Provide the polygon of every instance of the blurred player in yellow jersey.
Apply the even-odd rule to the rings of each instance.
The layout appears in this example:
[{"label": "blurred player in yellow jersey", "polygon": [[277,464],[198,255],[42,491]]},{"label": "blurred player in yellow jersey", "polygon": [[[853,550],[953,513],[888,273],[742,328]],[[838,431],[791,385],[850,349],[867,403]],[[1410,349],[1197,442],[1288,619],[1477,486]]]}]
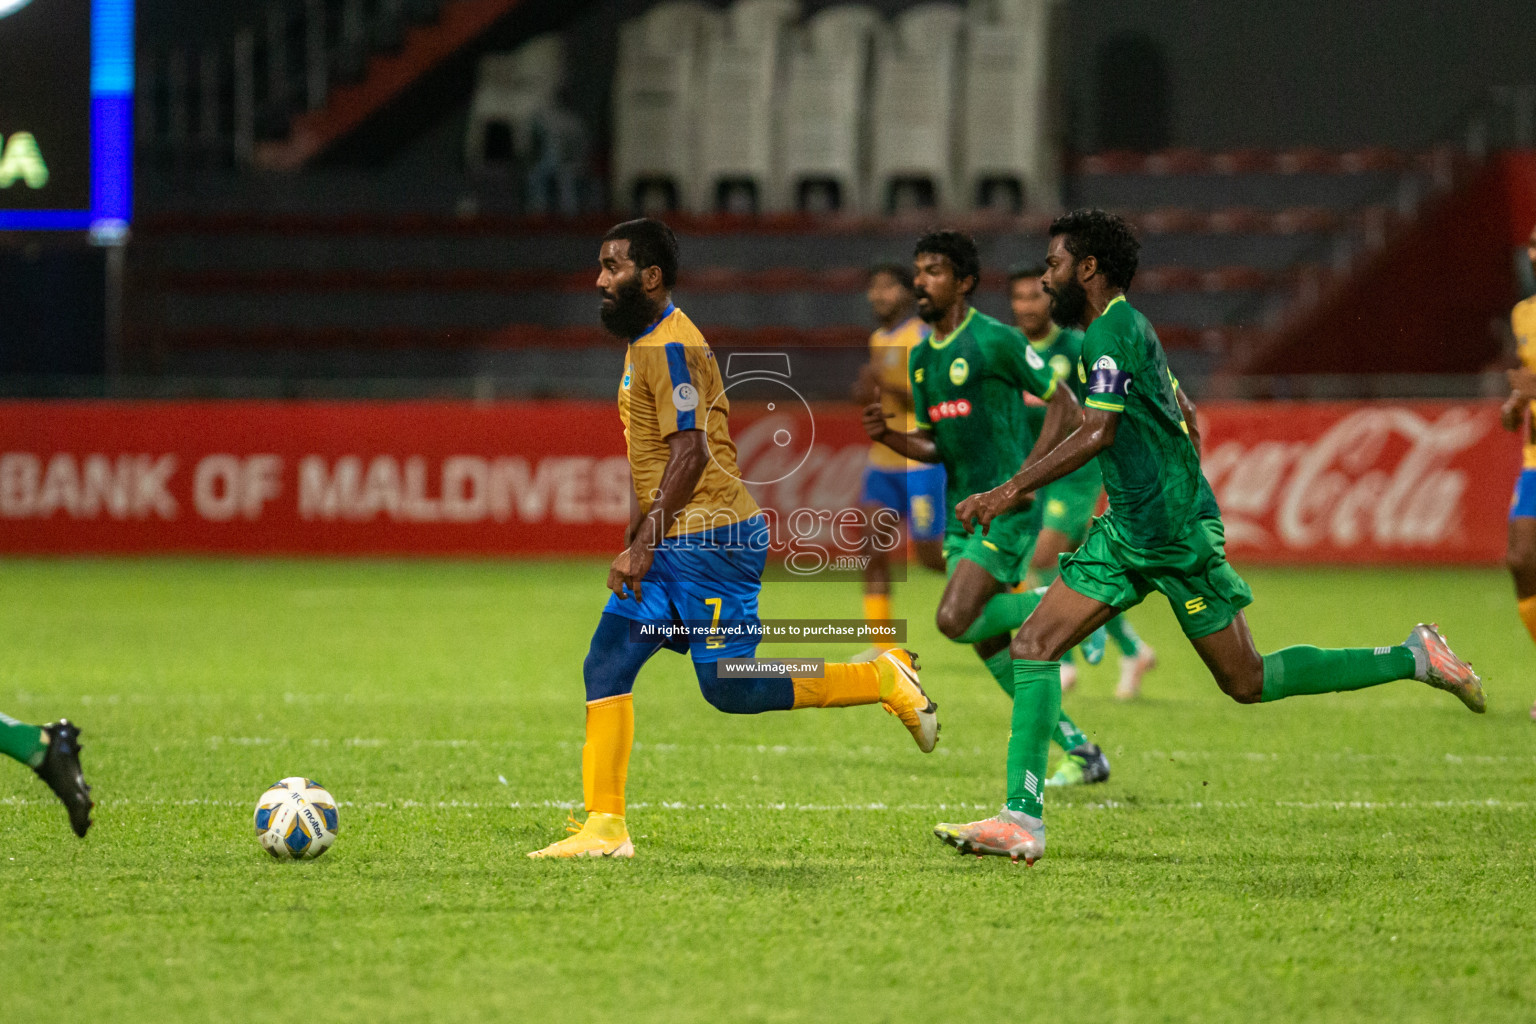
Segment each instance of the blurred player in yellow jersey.
[{"label": "blurred player in yellow jersey", "polygon": [[[1512,501],[1509,523],[1507,562],[1513,576],[1520,616],[1532,638],[1536,641],[1536,295],[1517,304],[1512,311],[1512,327],[1522,368],[1509,372],[1511,392],[1502,409],[1504,426],[1512,430],[1521,430],[1524,436],[1522,468]],[[1527,256],[1536,272],[1536,227],[1527,241]],[[1536,704],[1530,714],[1536,720]]]},{"label": "blurred player in yellow jersey", "polygon": [[916,658],[907,650],[888,650],[872,663],[826,665],[821,678],[734,677],[720,660],[753,658],[759,641],[758,599],[769,540],[766,519],[739,478],[735,448],[728,431],[729,405],[713,352],[691,320],[670,301],[679,262],[672,230],[658,220],[642,219],[616,225],[601,241],[598,282],[603,326],[628,344],[618,396],[636,499],[623,550],[613,562],[606,580],[611,591],[583,666],[586,700],[586,737],[581,760],[586,821],[572,822],[571,835],[529,855],[533,857],[631,857],[634,851],[625,820],[625,785],[634,732],[633,687],[640,668],[663,647],[691,654],[702,695],[716,708],[735,715],[815,707],[882,705],[901,720],[925,753],[933,750],[938,730],[936,707],[919,686]]},{"label": "blurred player in yellow jersey", "polygon": [[[946,569],[942,548],[946,519],[944,467],[913,461],[880,444],[871,445],[861,489],[860,505],[865,525],[864,614],[868,622],[880,622],[892,619],[889,543],[881,541],[894,535],[894,522],[880,524],[877,517],[902,518],[920,563],[938,573]],[[869,273],[866,296],[879,327],[869,338],[870,360],[862,367],[853,395],[862,407],[878,401],[892,430],[905,433],[916,429],[908,367],[912,349],[927,338],[932,330],[915,314],[911,266],[892,262],[874,266]],[[893,645],[877,644],[854,660],[870,660]]]}]

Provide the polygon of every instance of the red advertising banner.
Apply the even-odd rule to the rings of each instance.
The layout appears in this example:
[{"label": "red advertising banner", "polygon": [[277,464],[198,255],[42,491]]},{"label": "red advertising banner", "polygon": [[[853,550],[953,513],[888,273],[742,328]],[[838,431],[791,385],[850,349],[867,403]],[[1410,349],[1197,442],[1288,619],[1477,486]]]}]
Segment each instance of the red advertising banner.
[{"label": "red advertising banner", "polygon": [[[130,553],[514,555],[615,552],[629,514],[629,481],[618,415],[608,403],[548,402],[520,403],[0,402],[0,553]],[[1502,557],[1509,494],[1518,468],[1518,442],[1499,428],[1493,403],[1385,402],[1336,404],[1213,404],[1203,409],[1206,471],[1220,500],[1235,562],[1494,562]],[[835,512],[855,506],[867,449],[854,408],[739,406],[731,417],[742,473],[758,500],[801,539],[832,528]]]},{"label": "red advertising banner", "polygon": [[1214,404],[1200,410],[1204,434],[1203,468],[1219,499],[1233,562],[1394,562],[1489,563],[1503,559],[1509,501],[1519,468],[1518,437],[1501,429],[1495,402],[1375,402],[1371,403],[1310,403]]}]

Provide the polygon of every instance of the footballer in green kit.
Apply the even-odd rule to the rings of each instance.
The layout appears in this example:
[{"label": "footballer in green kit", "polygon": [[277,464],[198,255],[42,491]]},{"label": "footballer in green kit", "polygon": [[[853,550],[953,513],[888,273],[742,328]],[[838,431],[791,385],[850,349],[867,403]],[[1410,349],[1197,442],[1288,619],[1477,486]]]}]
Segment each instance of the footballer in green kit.
[{"label": "footballer in green kit", "polygon": [[[1016,591],[1026,574],[1041,521],[1039,508],[1023,503],[999,516],[986,535],[967,533],[954,514],[955,498],[1004,483],[1032,456],[1049,450],[1081,421],[1081,409],[1070,388],[1060,387],[1045,362],[1016,330],[976,310],[968,301],[980,278],[980,261],[974,240],[958,231],[934,231],[919,240],[914,253],[914,290],[918,313],[932,328],[932,334],[912,348],[909,367],[916,430],[892,430],[879,403],[865,407],[864,426],[871,439],[913,460],[944,465],[948,482],[944,554],[949,577],[936,614],[937,628],[953,641],[971,644],[1005,694],[1014,695],[1014,677],[1008,647],[1011,636],[1039,602],[1044,591]],[[1082,754],[1097,776],[1108,778],[1108,761],[1067,716],[1052,716],[1053,737],[1065,750]],[[1038,438],[1026,422],[1022,393],[1029,392],[1045,402],[1047,410]]]},{"label": "footballer in green kit", "polygon": [[[1036,497],[1042,508],[1042,525],[1030,568],[1033,582],[1047,585],[1058,575],[1060,556],[1074,551],[1083,542],[1103,492],[1102,474],[1096,458],[1064,477],[1043,487]],[[1073,388],[1080,401],[1085,398],[1086,383],[1077,372],[1084,332],[1055,324],[1050,317],[1050,302],[1040,282],[1046,268],[1040,265],[1014,269],[1009,275],[1008,296],[1015,323],[1060,382]],[[1118,616],[1105,625],[1108,636],[1120,651],[1120,678],[1115,692],[1117,699],[1132,700],[1140,695],[1144,674],[1156,666],[1156,652],[1138,636],[1126,617]],[[1083,777],[1083,767],[1070,757],[1046,784],[1054,786],[1093,780]],[[1062,688],[1064,695],[1076,685],[1076,669],[1070,652],[1062,661]],[[1026,405],[1026,414],[1037,433],[1043,426],[1044,408],[1035,404]]]},{"label": "footballer in green kit", "polygon": [[1226,560],[1220,512],[1201,472],[1199,454],[1188,427],[1190,405],[1177,389],[1151,324],[1124,297],[1137,269],[1139,245],[1125,220],[1099,210],[1079,210],[1053,221],[1043,283],[1056,323],[1085,330],[1079,364],[1086,387],[1083,424],[1052,450],[1033,460],[1005,484],[960,500],[955,512],[963,527],[985,536],[993,522],[1026,501],[1028,495],[1099,458],[1110,510],[1094,521],[1083,544],[1061,562],[1061,573],[1011,644],[1015,689],[1008,753],[1006,803],[995,817],[967,824],[939,824],[934,834],[963,853],[1002,855],[1031,862],[1044,854],[1045,834],[1039,779],[1044,770],[1060,691],[1060,658],[1076,641],[1157,590],[1166,596],[1182,629],[1224,693],[1245,705],[1293,696],[1354,690],[1411,678],[1452,693],[1475,713],[1486,709],[1481,679],[1449,647],[1435,625],[1418,624],[1402,644],[1348,649],[1295,646],[1260,656],[1242,611],[1252,600],[1248,586]]}]

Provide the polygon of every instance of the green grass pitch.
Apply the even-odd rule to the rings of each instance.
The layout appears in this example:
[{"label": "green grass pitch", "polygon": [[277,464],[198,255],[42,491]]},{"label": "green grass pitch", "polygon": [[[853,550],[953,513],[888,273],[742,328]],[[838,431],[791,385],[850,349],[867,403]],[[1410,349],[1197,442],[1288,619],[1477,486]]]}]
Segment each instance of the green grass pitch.
[{"label": "green grass pitch", "polygon": [[[1112,656],[1065,704],[1114,760],[1110,783],[1050,798],[1050,853],[1036,868],[958,856],[929,834],[934,820],[983,817],[1000,803],[1008,709],[971,652],[941,640],[930,622],[940,580],[926,575],[896,589],[944,723],[938,751],[923,757],[895,719],[871,707],[728,718],[702,702],[686,659],[662,653],[640,677],[630,789],[634,862],[531,863],[523,854],[561,835],[568,803],[580,800],[581,661],[603,597],[603,563],[143,561],[12,561],[0,565],[0,710],[34,721],[68,714],[84,727],[85,765],[100,802],[94,832],[76,841],[53,798],[21,766],[0,763],[0,1006],[7,1021],[582,1021],[1512,1021],[1536,1019],[1536,725],[1528,719],[1536,660],[1499,571],[1250,571],[1259,646],[1393,644],[1420,618],[1433,618],[1489,679],[1490,713],[1474,717],[1449,696],[1410,682],[1357,693],[1240,708],[1218,693],[1157,597],[1132,616],[1163,658],[1139,705],[1114,703]],[[292,773],[318,777],[342,801],[339,843],[317,863],[274,863],[255,843],[250,814],[262,788]],[[768,617],[854,617],[859,605],[853,585],[771,583],[763,596]],[[775,646],[764,653],[849,654]]]}]

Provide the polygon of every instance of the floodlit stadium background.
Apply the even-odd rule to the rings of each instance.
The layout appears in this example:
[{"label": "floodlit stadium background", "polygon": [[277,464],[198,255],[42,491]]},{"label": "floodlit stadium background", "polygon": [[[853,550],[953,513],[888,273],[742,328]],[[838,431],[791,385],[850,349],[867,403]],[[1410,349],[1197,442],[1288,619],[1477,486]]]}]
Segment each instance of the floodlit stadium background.
[{"label": "floodlit stadium background", "polygon": [[[0,999],[6,1021],[234,1021],[304,1012],[327,1021],[898,1021],[1009,1016],[1076,1021],[1528,1021],[1536,1018],[1533,651],[1501,562],[1520,441],[1497,422],[1513,352],[1509,308],[1536,290],[1522,248],[1536,218],[1536,4],[1429,0],[995,0],[959,5],[533,0],[0,0],[0,713],[79,722],[98,821],[83,841],[33,774],[0,757]],[[1420,619],[1435,619],[1489,683],[1486,716],[1415,682],[1242,709],[1219,692],[1159,596],[1129,614],[1159,658],[1139,701],[1114,700],[1115,657],[1082,672],[1068,708],[1114,763],[1106,784],[1050,791],[1050,854],[1033,868],[953,856],[931,827],[997,809],[1010,707],[968,647],[946,641],[933,622],[943,578],[912,565],[892,596],[945,725],[931,756],[874,707],[726,716],[704,702],[687,659],[660,653],[639,677],[629,791],[633,862],[527,861],[582,807],[583,663],[627,514],[627,465],[615,406],[623,348],[599,329],[593,282],[600,233],[640,209],[667,216],[683,245],[679,301],[728,364],[758,368],[730,427],[764,506],[830,512],[854,503],[868,448],[848,393],[871,331],[864,274],[936,224],[973,231],[983,252],[979,308],[1006,317],[1005,274],[1041,258],[1052,213],[1089,203],[1127,213],[1144,245],[1130,300],[1151,318],[1202,419],[1205,453],[1259,648],[1394,644]],[[251,812],[263,787],[295,773],[322,780],[342,805],[339,843],[317,863],[275,864],[251,837]],[[796,585],[778,576],[761,593],[767,619],[849,620],[861,610],[857,582]],[[767,655],[850,657],[862,643],[766,647]]]},{"label": "floodlit stadium background", "polygon": [[[1208,461],[1241,560],[1494,561],[1515,448],[1491,418],[1511,350],[1507,308],[1536,287],[1518,249],[1536,215],[1529,6],[1508,1],[1445,17],[1416,5],[1317,5],[1260,11],[1204,5],[993,0],[969,4],[557,3],[544,0],[313,0],[207,6],[149,0],[98,7],[95,59],[45,62],[0,86],[0,141],[29,132],[51,175],[40,188],[1,147],[0,224],[89,223],[93,231],[0,232],[0,392],[14,400],[109,399],[118,404],[22,404],[4,418],[0,546],[12,551],[545,552],[607,550],[623,513],[613,494],[623,447],[611,406],[621,351],[597,326],[591,282],[596,236],[620,214],[664,212],[682,236],[681,303],[721,353],[792,350],[822,435],[793,492],[760,495],[773,505],[845,502],[861,438],[845,393],[871,325],[860,287],[872,261],[906,257],[920,228],[942,223],[972,230],[985,254],[979,306],[1004,316],[1003,275],[1041,255],[1051,213],[1091,203],[1131,215],[1145,244],[1132,299],[1155,323],[1174,370],[1210,416]],[[111,178],[112,133],[64,88],[122,89],[121,17],[136,15],[131,229],[118,210],[130,183]],[[69,13],[84,25],[82,0],[56,0],[0,18],[0,46]],[[347,490],[346,458],[384,482],[371,501]],[[93,169],[92,212],[38,213],[51,205],[80,206]],[[736,431],[752,432],[754,408],[742,406]],[[1268,399],[1328,401],[1297,411]]]}]

